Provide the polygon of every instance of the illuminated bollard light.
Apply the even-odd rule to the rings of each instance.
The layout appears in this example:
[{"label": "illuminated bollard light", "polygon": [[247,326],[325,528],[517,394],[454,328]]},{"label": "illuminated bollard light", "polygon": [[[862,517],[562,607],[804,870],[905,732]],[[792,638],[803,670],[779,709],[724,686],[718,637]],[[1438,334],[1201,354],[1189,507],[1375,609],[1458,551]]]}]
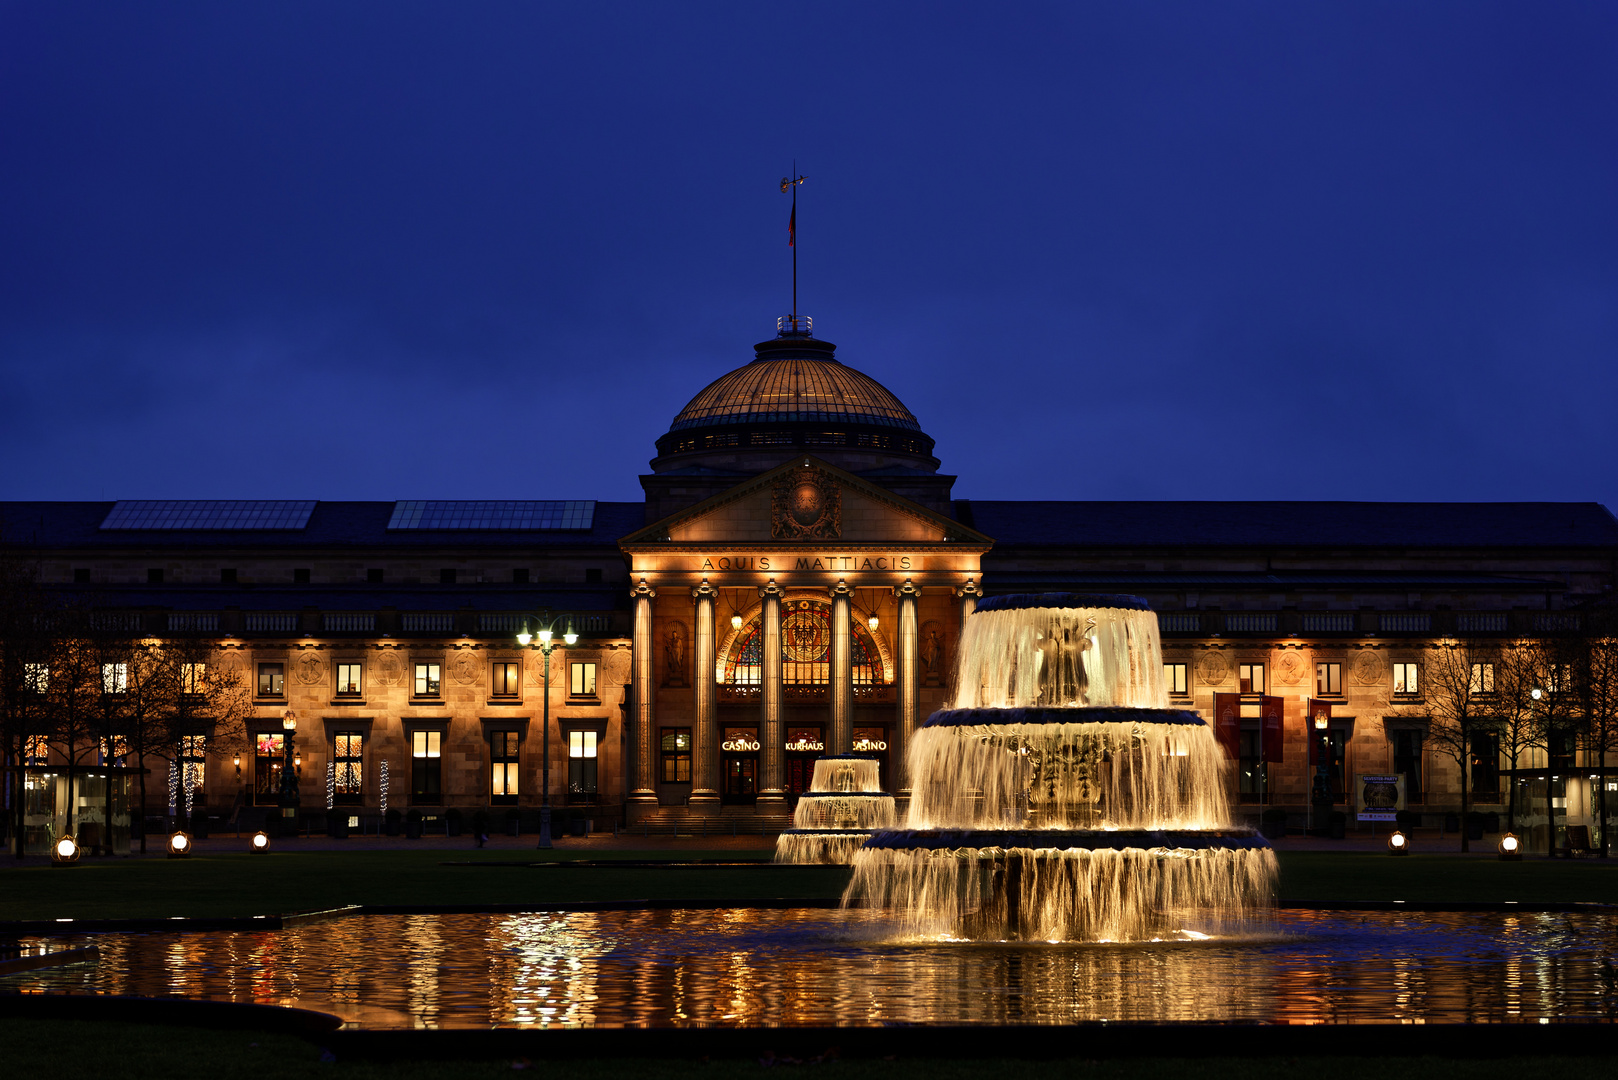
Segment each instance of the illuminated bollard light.
[{"label": "illuminated bollard light", "polygon": [[1514,834],[1507,832],[1500,840],[1497,846],[1498,858],[1503,861],[1521,861],[1522,856],[1520,839]]},{"label": "illuminated bollard light", "polygon": [[59,838],[53,845],[51,849],[52,865],[63,866],[71,865],[79,859],[82,850],[74,837],[70,835]]},{"label": "illuminated bollard light", "polygon": [[180,831],[172,834],[169,841],[168,858],[186,858],[192,854],[193,844],[191,836],[187,833]]},{"label": "illuminated bollard light", "polygon": [[250,849],[252,853],[260,854],[268,852],[270,847],[270,840],[267,834],[263,830],[255,833],[251,839],[251,844]]},{"label": "illuminated bollard light", "polygon": [[1409,840],[1402,831],[1395,830],[1389,838],[1388,843],[1389,854],[1401,856],[1408,855],[1409,851]]}]

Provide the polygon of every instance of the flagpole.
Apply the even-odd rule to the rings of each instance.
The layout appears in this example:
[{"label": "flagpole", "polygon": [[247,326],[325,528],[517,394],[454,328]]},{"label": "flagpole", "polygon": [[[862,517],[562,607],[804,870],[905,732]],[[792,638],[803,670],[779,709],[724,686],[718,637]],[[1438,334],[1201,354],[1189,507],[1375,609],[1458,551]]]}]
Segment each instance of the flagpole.
[{"label": "flagpole", "polygon": [[[798,330],[797,293],[797,252],[795,240],[795,220],[796,194],[798,183],[794,182],[792,186],[792,221],[793,225],[792,246],[793,263],[792,294],[792,310],[794,331]],[[796,164],[794,159],[791,176],[797,178]]]}]

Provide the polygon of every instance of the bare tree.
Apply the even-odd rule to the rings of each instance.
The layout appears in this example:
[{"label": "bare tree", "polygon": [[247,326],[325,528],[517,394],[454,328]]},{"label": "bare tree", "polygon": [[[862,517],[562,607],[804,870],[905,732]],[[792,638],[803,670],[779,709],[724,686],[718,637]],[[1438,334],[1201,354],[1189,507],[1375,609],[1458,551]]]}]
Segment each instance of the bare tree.
[{"label": "bare tree", "polygon": [[1554,785],[1558,771],[1565,773],[1572,771],[1577,742],[1587,726],[1583,700],[1580,637],[1560,635],[1531,641],[1524,648],[1525,673],[1531,681],[1528,691],[1529,704],[1527,711],[1529,744],[1544,751],[1546,764],[1546,805],[1549,829],[1547,852],[1554,855],[1556,848],[1556,812]]},{"label": "bare tree", "polygon": [[1469,835],[1465,823],[1470,804],[1472,782],[1471,767],[1479,734],[1495,731],[1494,668],[1498,661],[1498,650],[1467,639],[1445,639],[1425,652],[1421,687],[1422,706],[1403,706],[1396,714],[1426,717],[1428,723],[1427,741],[1434,750],[1456,762],[1460,774],[1461,810],[1460,851],[1469,852]]},{"label": "bare tree", "polygon": [[8,768],[11,794],[11,832],[16,859],[24,856],[26,770],[34,741],[50,734],[50,720],[46,694],[56,660],[56,642],[53,629],[57,616],[51,597],[40,587],[37,563],[9,552],[0,553],[0,758]]},{"label": "bare tree", "polygon": [[1492,682],[1493,704],[1493,731],[1499,738],[1501,752],[1509,762],[1508,829],[1514,832],[1517,828],[1516,815],[1519,784],[1517,775],[1520,759],[1533,747],[1532,700],[1531,692],[1537,679],[1533,656],[1533,642],[1519,639],[1502,648],[1496,663],[1483,671]]}]

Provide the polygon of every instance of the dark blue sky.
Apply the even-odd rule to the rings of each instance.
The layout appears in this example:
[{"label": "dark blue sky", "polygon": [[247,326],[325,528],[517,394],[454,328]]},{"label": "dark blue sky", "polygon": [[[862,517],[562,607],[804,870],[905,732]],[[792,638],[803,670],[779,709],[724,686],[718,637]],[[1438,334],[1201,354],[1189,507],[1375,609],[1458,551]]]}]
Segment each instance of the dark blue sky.
[{"label": "dark blue sky", "polygon": [[790,303],[785,199],[776,186],[794,158],[809,177],[800,201],[801,305],[845,361],[884,382],[918,415],[963,498],[1618,500],[1614,461],[1618,272],[1618,9],[1610,5],[1353,4],[332,4],[0,5],[0,498],[635,498],[656,437],[698,388],[745,361]]}]

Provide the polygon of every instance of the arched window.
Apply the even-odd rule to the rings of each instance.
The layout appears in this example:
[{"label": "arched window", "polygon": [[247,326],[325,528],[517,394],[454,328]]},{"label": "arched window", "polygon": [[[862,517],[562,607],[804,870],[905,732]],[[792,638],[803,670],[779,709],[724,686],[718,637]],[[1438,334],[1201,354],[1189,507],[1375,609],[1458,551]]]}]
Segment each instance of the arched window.
[{"label": "arched window", "polygon": [[[790,685],[826,685],[830,682],[831,609],[829,604],[810,600],[789,600],[782,603],[782,655],[783,683]],[[728,684],[755,685],[762,681],[762,620],[756,618],[739,632],[727,658],[724,681]],[[852,641],[852,678],[855,685],[870,685],[882,682],[882,669],[878,651],[867,630],[857,621],[851,619]]]}]

